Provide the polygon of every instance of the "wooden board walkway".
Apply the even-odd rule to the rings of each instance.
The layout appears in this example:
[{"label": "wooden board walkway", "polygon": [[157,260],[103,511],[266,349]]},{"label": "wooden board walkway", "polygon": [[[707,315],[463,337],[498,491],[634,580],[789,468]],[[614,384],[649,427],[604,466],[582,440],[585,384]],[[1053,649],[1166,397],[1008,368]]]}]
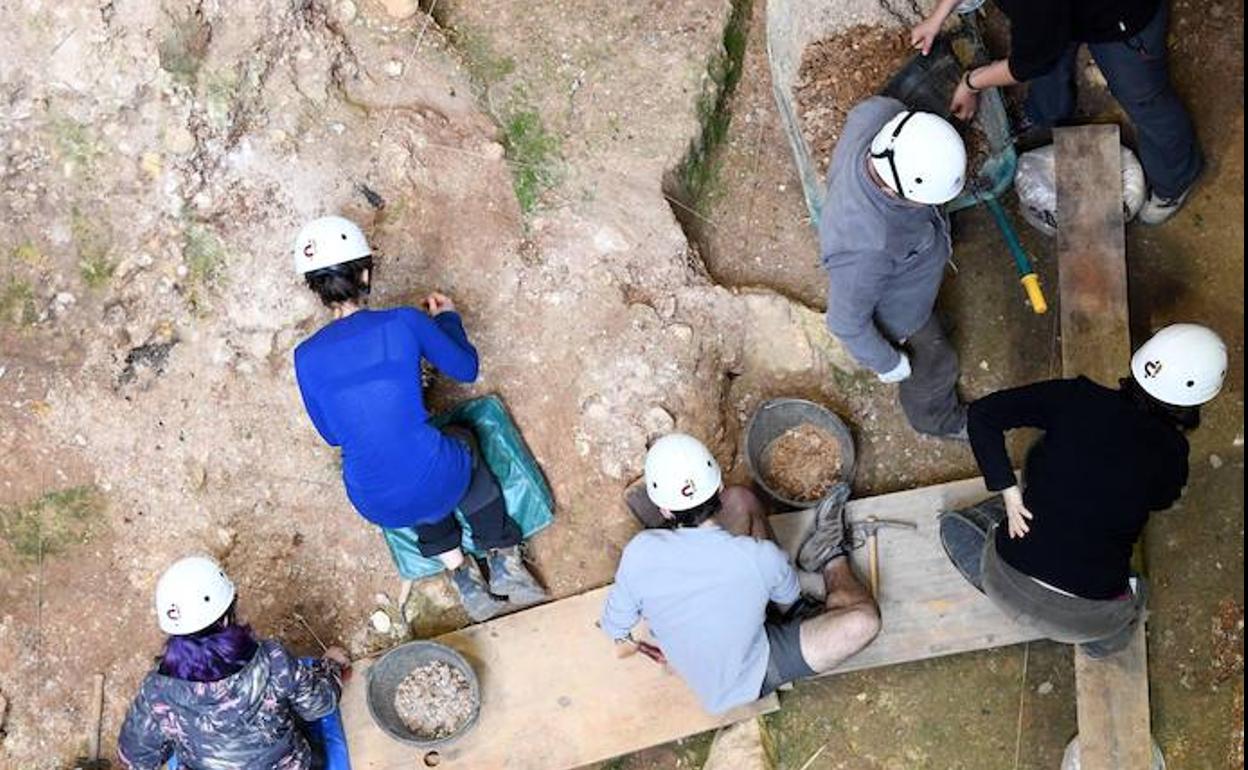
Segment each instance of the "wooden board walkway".
[{"label": "wooden board walkway", "polygon": [[[437,638],[465,654],[473,663],[482,681],[483,707],[480,722],[470,735],[439,752],[440,768],[555,770],[577,767],[729,724],[778,707],[775,696],[719,717],[704,713],[680,679],[642,656],[618,659],[613,646],[595,625],[608,589],[603,588],[517,613]],[[1000,615],[987,599],[970,587],[949,563],[940,545],[934,516],[943,509],[973,504],[987,495],[981,479],[974,479],[852,501],[847,514],[851,521],[868,516],[914,521],[917,531],[885,530],[880,534],[882,632],[875,642],[837,671],[849,671],[1016,643],[1035,638]],[[358,770],[408,770],[421,767],[424,753],[389,738],[372,723],[363,698],[369,662],[363,661],[344,690],[342,710],[354,767]],[[795,551],[813,513],[806,510],[772,517],[779,541]],[[865,548],[854,554],[865,561]]]},{"label": "wooden board walkway", "polygon": [[[1096,125],[1056,129],[1057,237],[1063,370],[1067,376],[1083,375],[1112,388],[1127,367],[1131,352],[1125,254],[1125,238],[1120,185],[1121,174],[1119,129],[1114,125]],[[1082,770],[1145,770],[1151,766],[1151,739],[1145,626],[1141,623],[1128,649],[1105,660],[1092,660],[1076,649],[1076,670],[1080,751]]]},{"label": "wooden board walkway", "polygon": [[[596,625],[608,588],[604,588],[539,606],[439,637],[437,641],[457,649],[471,662],[481,681],[482,709],[478,725],[464,738],[438,751],[439,768],[482,770],[560,770],[581,766],[730,724],[779,708],[775,695],[718,717],[704,712],[679,678],[640,654],[618,659],[614,645]],[[369,661],[361,661],[344,689],[341,705],[353,770],[417,770],[424,767],[425,752],[392,739],[373,724],[364,699]]]}]

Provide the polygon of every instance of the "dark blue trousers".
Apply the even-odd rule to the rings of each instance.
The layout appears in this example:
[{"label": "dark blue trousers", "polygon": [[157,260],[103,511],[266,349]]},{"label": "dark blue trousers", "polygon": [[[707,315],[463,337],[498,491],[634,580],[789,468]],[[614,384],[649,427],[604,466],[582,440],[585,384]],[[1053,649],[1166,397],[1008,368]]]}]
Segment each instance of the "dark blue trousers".
[{"label": "dark blue trousers", "polygon": [[[1152,191],[1164,198],[1176,198],[1191,185],[1203,167],[1203,159],[1189,114],[1170,83],[1166,47],[1170,4],[1163,0],[1155,17],[1139,34],[1120,42],[1089,44],[1090,53],[1107,80],[1111,92],[1130,117],[1136,129],[1139,157]],[[1070,117],[1076,104],[1074,71],[1077,45],[1073,43],[1050,72],[1029,82],[1029,94],[1026,106],[1028,117],[1039,126],[1050,127]]]}]

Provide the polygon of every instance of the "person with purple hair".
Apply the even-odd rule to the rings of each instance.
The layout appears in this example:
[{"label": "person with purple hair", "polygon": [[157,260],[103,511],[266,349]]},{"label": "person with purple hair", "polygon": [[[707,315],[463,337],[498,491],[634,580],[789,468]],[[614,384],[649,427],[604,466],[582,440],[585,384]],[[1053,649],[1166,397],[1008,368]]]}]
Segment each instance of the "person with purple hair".
[{"label": "person with purple hair", "polygon": [[179,767],[195,770],[232,770],[238,768],[273,768],[277,770],[307,770],[322,766],[323,758],[316,755],[301,723],[312,723],[336,712],[343,677],[351,666],[345,649],[331,647],[320,660],[298,660],[276,640],[256,638],[250,627],[237,621],[235,586],[214,559],[194,555],[175,562],[162,575],[156,587],[156,610],[160,627],[169,636],[156,668],[145,677],[124,721],[118,742],[121,765],[128,770],[157,770],[175,758]]}]

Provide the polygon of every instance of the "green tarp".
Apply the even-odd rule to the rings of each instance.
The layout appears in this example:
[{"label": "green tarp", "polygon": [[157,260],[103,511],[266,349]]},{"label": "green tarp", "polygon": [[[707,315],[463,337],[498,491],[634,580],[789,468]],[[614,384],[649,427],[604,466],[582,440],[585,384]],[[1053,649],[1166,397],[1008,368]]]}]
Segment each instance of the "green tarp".
[{"label": "green tarp", "polygon": [[[553,499],[548,484],[498,396],[485,396],[461,403],[450,411],[433,417],[431,422],[439,427],[451,424],[462,425],[474,431],[485,460],[502,487],[508,513],[519,525],[526,539],[550,525],[553,520]],[[381,529],[395,564],[402,578],[414,580],[432,576],[445,569],[440,561],[422,556],[417,547],[417,536],[413,528]],[[464,531],[463,549],[480,557],[484,554],[474,546],[470,527],[457,509],[456,514]]]}]

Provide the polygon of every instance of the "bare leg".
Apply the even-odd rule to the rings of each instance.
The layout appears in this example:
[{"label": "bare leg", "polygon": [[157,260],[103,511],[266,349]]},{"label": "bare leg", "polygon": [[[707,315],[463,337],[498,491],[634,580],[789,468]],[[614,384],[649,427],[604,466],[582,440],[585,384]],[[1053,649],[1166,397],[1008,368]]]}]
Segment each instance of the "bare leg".
[{"label": "bare leg", "polygon": [[811,668],[820,673],[829,671],[870,643],[880,630],[879,610],[868,590],[855,576],[848,558],[841,555],[828,563],[823,570],[826,593],[824,613],[803,622],[800,628],[800,646],[803,658]]},{"label": "bare leg", "polygon": [[771,530],[765,506],[753,491],[744,486],[730,486],[721,491],[721,509],[714,517],[716,522],[725,530],[736,535],[747,535],[759,540],[774,539],[774,534]]}]

